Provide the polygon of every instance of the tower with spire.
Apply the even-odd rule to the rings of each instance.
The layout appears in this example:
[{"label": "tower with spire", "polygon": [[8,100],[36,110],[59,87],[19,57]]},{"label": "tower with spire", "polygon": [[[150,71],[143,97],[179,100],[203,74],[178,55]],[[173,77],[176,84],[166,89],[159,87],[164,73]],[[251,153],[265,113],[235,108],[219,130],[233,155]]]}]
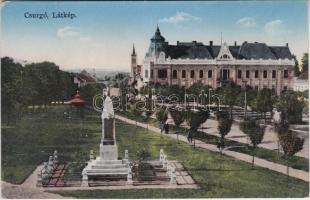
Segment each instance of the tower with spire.
[{"label": "tower with spire", "polygon": [[135,51],[135,47],[133,44],[133,48],[131,56],[131,77],[135,80],[137,73],[137,56]]},{"label": "tower with spire", "polygon": [[157,26],[155,33],[151,39],[150,39],[151,41],[148,52],[147,51],[146,57],[157,57],[161,51],[163,51],[165,47],[165,45],[169,44],[166,41],[165,43],[165,38],[162,36],[158,25]]}]

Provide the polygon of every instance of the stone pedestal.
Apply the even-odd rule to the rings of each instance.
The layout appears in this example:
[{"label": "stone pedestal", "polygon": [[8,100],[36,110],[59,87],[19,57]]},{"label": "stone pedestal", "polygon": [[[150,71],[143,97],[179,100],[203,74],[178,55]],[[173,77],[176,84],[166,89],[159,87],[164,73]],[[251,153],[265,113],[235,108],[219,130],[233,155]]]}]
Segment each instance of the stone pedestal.
[{"label": "stone pedestal", "polygon": [[118,152],[116,143],[115,138],[115,127],[113,105],[110,97],[106,97],[102,114],[102,136],[100,144],[100,151],[99,149],[100,156],[95,159],[93,153],[90,154],[90,160],[87,164],[82,173],[82,185],[80,186],[87,187],[88,185],[88,181],[93,179],[94,181],[98,178],[101,180],[106,180],[110,181],[112,180],[127,179],[128,183],[132,183],[132,175],[131,170],[128,163],[128,150],[127,153],[127,159],[125,154],[125,160],[118,160]]},{"label": "stone pedestal", "polygon": [[103,160],[117,160],[118,158],[118,153],[117,146],[115,145],[106,145],[100,144],[100,159]]}]

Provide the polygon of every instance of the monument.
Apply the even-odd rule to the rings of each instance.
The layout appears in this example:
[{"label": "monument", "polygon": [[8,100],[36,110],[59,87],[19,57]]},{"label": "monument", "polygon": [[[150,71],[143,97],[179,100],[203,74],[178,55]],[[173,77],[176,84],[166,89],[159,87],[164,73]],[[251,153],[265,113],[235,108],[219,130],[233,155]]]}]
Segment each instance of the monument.
[{"label": "monument", "polygon": [[90,156],[90,160],[85,167],[82,172],[82,186],[86,187],[89,186],[89,180],[112,180],[127,179],[127,183],[132,183],[132,174],[128,159],[128,150],[125,151],[125,155],[123,160],[118,160],[118,152],[116,143],[115,138],[115,126],[113,104],[111,99],[104,90],[102,95],[106,97],[103,103],[103,108],[101,117],[102,121],[102,135],[100,145],[100,156],[94,159],[93,151],[91,151]]}]

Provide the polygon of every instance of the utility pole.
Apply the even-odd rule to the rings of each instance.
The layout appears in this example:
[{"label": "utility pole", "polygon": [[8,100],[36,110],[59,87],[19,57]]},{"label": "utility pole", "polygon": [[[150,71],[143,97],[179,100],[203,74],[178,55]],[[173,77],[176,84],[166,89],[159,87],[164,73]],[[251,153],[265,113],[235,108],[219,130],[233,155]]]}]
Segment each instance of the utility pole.
[{"label": "utility pole", "polygon": [[244,96],[244,118],[246,121],[247,117],[247,95],[246,91],[247,93],[246,86],[246,82],[248,81],[244,80],[242,81],[244,84],[244,91],[245,89]]}]

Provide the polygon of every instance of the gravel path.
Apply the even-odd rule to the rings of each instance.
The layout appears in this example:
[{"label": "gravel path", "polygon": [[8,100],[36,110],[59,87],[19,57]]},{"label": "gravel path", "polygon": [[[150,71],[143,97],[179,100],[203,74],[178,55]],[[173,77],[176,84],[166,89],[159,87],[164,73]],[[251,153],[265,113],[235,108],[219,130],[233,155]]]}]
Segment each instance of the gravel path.
[{"label": "gravel path", "polygon": [[16,185],[5,182],[1,181],[2,198],[17,199],[42,199],[68,199],[68,197],[64,197],[60,195],[47,192],[43,191],[43,189],[39,188],[29,187],[21,185]]}]

